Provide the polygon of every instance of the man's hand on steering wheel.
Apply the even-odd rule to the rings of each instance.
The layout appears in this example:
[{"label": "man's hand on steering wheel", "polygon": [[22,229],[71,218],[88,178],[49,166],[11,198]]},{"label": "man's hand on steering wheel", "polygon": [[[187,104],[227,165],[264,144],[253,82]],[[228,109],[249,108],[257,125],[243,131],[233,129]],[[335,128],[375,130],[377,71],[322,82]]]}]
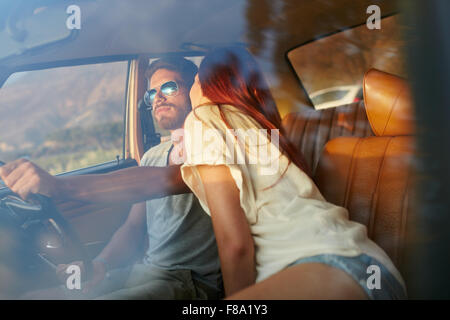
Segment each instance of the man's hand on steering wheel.
[{"label": "man's hand on steering wheel", "polygon": [[[64,243],[69,242],[74,252],[83,262],[88,279],[92,273],[93,265],[85,249],[76,232],[71,225],[61,214],[53,202],[50,197],[58,196],[60,182],[54,177],[28,160],[20,159],[0,166],[0,177],[4,183],[13,193],[8,195],[0,201],[0,208],[2,208],[7,212],[11,212],[12,219],[18,229],[26,235],[29,235],[28,226],[40,221],[48,221],[62,238]],[[53,264],[36,252],[37,256],[44,260],[48,265]],[[21,214],[13,213],[16,208],[21,208]],[[13,197],[16,195],[23,199],[23,201]]]},{"label": "man's hand on steering wheel", "polygon": [[8,188],[25,200],[29,199],[30,195],[39,193],[46,196],[56,198],[61,189],[59,180],[47,172],[30,161],[25,159],[19,159],[0,166],[0,177]]}]

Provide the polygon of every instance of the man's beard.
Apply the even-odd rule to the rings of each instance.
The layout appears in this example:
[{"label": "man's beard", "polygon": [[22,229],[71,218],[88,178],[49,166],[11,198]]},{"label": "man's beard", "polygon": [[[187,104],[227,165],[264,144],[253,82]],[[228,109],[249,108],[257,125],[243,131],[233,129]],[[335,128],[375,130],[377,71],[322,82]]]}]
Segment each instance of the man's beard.
[{"label": "man's beard", "polygon": [[176,114],[174,117],[162,116],[158,119],[160,120],[156,119],[158,125],[161,129],[168,130],[174,130],[182,127],[186,117],[189,111],[184,109],[182,110],[178,108],[172,104],[165,104],[162,106],[166,107],[170,107],[174,109]]}]

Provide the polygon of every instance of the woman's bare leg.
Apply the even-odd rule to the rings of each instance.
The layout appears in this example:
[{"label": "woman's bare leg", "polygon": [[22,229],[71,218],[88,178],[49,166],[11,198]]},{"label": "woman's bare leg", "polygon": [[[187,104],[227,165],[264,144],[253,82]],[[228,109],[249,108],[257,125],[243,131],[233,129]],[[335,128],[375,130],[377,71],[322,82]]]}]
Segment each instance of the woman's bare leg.
[{"label": "woman's bare leg", "polygon": [[232,296],[227,297],[227,299],[252,299],[256,300],[263,299],[273,300],[280,299],[290,300],[297,299],[368,299],[367,295],[358,283],[350,276],[342,270],[320,263],[304,263],[287,268],[266,279],[265,280],[240,291]]}]

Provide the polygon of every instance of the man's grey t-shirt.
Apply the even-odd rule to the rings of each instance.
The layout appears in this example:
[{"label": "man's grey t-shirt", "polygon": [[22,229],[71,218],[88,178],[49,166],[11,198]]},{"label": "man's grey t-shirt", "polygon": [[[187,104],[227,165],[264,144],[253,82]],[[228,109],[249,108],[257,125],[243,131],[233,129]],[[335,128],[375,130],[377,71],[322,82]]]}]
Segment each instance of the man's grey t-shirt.
[{"label": "man's grey t-shirt", "polygon": [[[146,201],[147,217],[147,225],[149,240],[149,246],[143,263],[166,269],[191,269],[194,278],[220,290],[221,284],[220,262],[210,216],[204,212],[198,200],[192,193],[188,193],[160,198]],[[157,166],[162,167],[168,165],[168,155],[172,145],[171,140],[160,144],[148,150],[144,155],[141,161],[141,166]]]}]

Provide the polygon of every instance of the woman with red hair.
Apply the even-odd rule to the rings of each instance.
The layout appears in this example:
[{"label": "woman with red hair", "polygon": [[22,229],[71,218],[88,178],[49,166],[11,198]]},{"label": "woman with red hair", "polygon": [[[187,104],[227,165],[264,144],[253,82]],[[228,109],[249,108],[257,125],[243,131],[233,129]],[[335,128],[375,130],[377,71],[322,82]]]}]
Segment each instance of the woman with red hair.
[{"label": "woman with red hair", "polygon": [[[185,161],[181,168],[182,178],[199,199],[206,212],[211,215],[219,251],[226,296],[235,299],[400,299],[406,297],[403,280],[396,268],[384,251],[368,238],[365,226],[349,220],[347,210],[327,202],[309,176],[309,171],[304,160],[285,137],[281,127],[281,119],[273,98],[255,60],[245,49],[238,47],[214,49],[206,55],[200,66],[198,74],[190,93],[193,110],[187,117],[184,125]],[[366,271],[374,269],[379,272],[379,277],[373,277]]]}]

